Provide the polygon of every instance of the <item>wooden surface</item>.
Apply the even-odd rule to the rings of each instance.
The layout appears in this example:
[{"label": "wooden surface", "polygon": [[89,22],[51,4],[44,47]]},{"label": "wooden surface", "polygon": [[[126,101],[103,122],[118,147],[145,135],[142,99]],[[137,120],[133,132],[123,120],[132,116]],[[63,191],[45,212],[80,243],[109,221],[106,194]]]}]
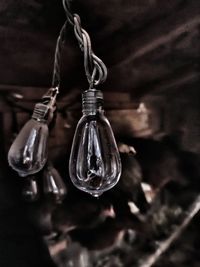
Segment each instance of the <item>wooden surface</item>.
[{"label": "wooden surface", "polygon": [[[198,0],[177,0],[163,1],[149,0],[131,1],[125,0],[121,1],[111,0],[92,1],[74,0],[71,8],[82,17],[82,25],[90,33],[94,50],[105,62],[109,69],[108,79],[103,88],[109,91],[128,91],[135,97],[142,96],[163,85],[168,89],[176,83],[178,87],[190,83],[198,77],[199,48],[199,32],[200,18],[199,14],[200,6]],[[41,87],[48,87],[51,83],[54,51],[56,40],[59,30],[65,19],[61,1],[54,0],[50,1],[33,0],[29,1],[16,1],[10,0],[1,2],[0,9],[0,84]],[[63,52],[62,79],[63,89],[62,94],[65,95],[74,88],[87,89],[87,84],[84,76],[83,59],[77,43],[69,25],[66,43]]]},{"label": "wooden surface", "polygon": [[[193,142],[192,148],[198,151],[200,146],[196,145],[198,132],[200,128],[198,123],[199,117],[199,70],[200,48],[199,44],[200,8],[199,0],[175,0],[165,1],[149,0],[131,1],[125,0],[121,1],[113,0],[89,1],[77,0],[72,2],[72,10],[80,15],[82,19],[82,25],[91,35],[93,49],[97,55],[101,57],[108,67],[109,71],[107,80],[101,88],[106,92],[105,96],[106,110],[115,110],[112,117],[118,118],[123,117],[123,110],[130,110],[128,122],[132,121],[132,109],[137,108],[139,101],[144,101],[151,109],[151,115],[158,123],[162,122],[158,131],[169,134],[180,131],[184,136],[184,142],[188,149]],[[19,1],[9,0],[0,2],[0,112],[13,112],[10,94],[19,93],[24,97],[18,101],[26,110],[13,109],[16,112],[31,112],[34,104],[51,84],[55,44],[60,29],[65,20],[65,16],[61,2],[56,0],[48,1],[35,0],[25,1]],[[83,56],[79,48],[70,25],[69,24],[62,56],[62,83],[58,106],[66,111],[72,110],[70,117],[70,123],[76,123],[78,119],[74,115],[73,110],[80,109],[80,92],[88,88],[83,67]],[[25,117],[20,115],[19,125],[23,124]],[[7,129],[9,128],[8,120],[2,117]],[[63,122],[57,122],[57,128],[63,128]],[[114,128],[121,129],[114,118]]]}]

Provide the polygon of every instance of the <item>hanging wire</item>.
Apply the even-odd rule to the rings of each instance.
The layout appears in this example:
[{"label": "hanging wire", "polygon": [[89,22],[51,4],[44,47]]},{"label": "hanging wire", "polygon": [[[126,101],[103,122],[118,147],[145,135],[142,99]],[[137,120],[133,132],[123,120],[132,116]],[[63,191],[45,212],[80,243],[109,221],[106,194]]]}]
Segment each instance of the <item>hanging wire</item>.
[{"label": "hanging wire", "polygon": [[68,22],[74,27],[74,31],[76,38],[78,41],[80,48],[84,55],[84,66],[87,79],[91,88],[98,85],[102,83],[106,80],[107,76],[107,68],[101,59],[96,56],[93,51],[91,46],[91,42],[89,34],[82,28],[81,24],[81,20],[79,16],[80,15],[74,14],[72,13],[70,7],[70,0],[63,0],[63,5],[67,18]]},{"label": "hanging wire", "polygon": [[52,80],[52,87],[54,88],[58,88],[58,90],[60,86],[60,82],[61,64],[61,54],[63,43],[65,39],[66,28],[67,24],[68,21],[66,20],[60,31],[60,33],[57,39],[55,52],[54,61],[53,75]]}]

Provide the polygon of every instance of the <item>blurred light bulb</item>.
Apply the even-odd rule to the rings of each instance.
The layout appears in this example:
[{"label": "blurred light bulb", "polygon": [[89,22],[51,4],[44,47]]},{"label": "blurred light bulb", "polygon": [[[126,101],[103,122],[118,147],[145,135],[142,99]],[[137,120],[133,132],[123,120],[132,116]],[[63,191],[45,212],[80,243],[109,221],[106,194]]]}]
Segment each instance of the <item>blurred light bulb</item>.
[{"label": "blurred light bulb", "polygon": [[47,124],[43,122],[37,121],[34,119],[30,119],[25,125],[20,132],[16,138],[9,151],[8,156],[8,160],[9,164],[13,169],[17,171],[20,176],[27,176],[35,173],[41,170],[45,164],[47,159],[47,141],[49,133],[48,132],[48,128]]},{"label": "blurred light bulb", "polygon": [[48,125],[53,117],[53,113],[55,109],[55,103],[57,92],[58,92],[56,88],[51,88],[45,96],[43,96],[42,103],[36,103],[33,114],[31,119],[26,123],[17,136],[12,145],[9,151],[8,156],[8,160],[9,164],[14,170],[18,172],[19,176],[27,176],[39,172],[44,166],[47,160],[47,152],[48,154],[47,144],[49,133]]},{"label": "blurred light bulb", "polygon": [[39,196],[38,186],[34,176],[30,176],[32,177],[27,177],[29,178],[25,180],[25,183],[22,191],[22,195],[25,200],[28,201],[32,202],[38,200]]},{"label": "blurred light bulb", "polygon": [[54,200],[59,203],[63,201],[67,193],[67,190],[65,185],[60,175],[56,169],[51,165],[48,165],[44,171],[43,176],[43,183],[44,193],[48,196],[52,198]]},{"label": "blurred light bulb", "polygon": [[103,95],[101,91],[94,89],[90,89],[83,93],[82,101],[83,107],[83,115],[78,123],[74,137],[71,152],[69,164],[69,169],[70,177],[73,183],[77,188],[90,194],[96,197],[100,196],[103,192],[112,188],[119,180],[121,173],[121,162],[118,150],[111,127],[107,119],[104,115],[103,104]]}]

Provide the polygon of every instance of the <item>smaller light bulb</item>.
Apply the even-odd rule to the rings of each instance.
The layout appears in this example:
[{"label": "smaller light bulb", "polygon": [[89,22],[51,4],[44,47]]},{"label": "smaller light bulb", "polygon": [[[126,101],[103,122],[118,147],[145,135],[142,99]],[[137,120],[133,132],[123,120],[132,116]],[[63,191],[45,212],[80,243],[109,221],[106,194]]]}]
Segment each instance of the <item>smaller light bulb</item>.
[{"label": "smaller light bulb", "polygon": [[22,197],[23,195],[24,200],[28,201],[33,202],[37,200],[38,200],[39,196],[39,192],[38,187],[36,180],[34,176],[29,176],[31,177],[26,178],[22,192]]},{"label": "smaller light bulb", "polygon": [[54,200],[58,203],[61,203],[64,199],[66,197],[67,191],[66,187],[60,175],[56,169],[51,165],[47,165],[47,166],[44,171],[43,176],[43,189],[45,194]]},{"label": "smaller light bulb", "polygon": [[9,151],[8,156],[8,160],[9,164],[14,170],[18,172],[19,176],[27,176],[35,173],[41,170],[45,164],[47,160],[47,141],[49,134],[48,127],[46,123],[32,119],[25,124],[25,125],[17,136]]},{"label": "smaller light bulb", "polygon": [[121,173],[121,162],[118,150],[110,124],[104,115],[103,104],[103,95],[101,91],[94,89],[90,89],[84,92],[82,98],[82,109],[83,115],[78,124],[75,133],[72,146],[69,163],[69,171],[70,177],[74,185],[81,190],[91,194],[92,196],[97,197],[101,195],[104,192],[112,188],[119,180]]},{"label": "smaller light bulb", "polygon": [[35,106],[32,117],[24,126],[19,133],[10,148],[8,155],[8,160],[9,164],[14,170],[18,172],[19,176],[26,176],[34,174],[40,171],[44,166],[47,160],[47,156],[48,152],[47,144],[49,133],[48,125],[53,117],[53,113],[55,109],[55,102],[57,93],[57,89],[51,88],[48,92],[42,99],[42,103],[37,103]]}]

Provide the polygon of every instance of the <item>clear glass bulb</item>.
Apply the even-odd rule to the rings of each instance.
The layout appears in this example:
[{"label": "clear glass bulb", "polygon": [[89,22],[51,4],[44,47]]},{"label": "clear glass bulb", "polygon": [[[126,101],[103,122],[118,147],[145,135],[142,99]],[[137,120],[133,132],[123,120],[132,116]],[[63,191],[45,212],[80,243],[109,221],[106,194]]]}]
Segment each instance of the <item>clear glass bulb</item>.
[{"label": "clear glass bulb", "polygon": [[67,193],[67,190],[65,185],[60,175],[56,169],[51,165],[48,165],[44,171],[43,176],[43,183],[44,193],[48,196],[52,198],[54,200],[59,203],[62,202],[65,197]]},{"label": "clear glass bulb", "polygon": [[34,119],[30,119],[24,126],[19,133],[13,143],[9,151],[8,156],[8,160],[9,164],[14,170],[18,172],[19,176],[27,176],[36,173],[41,170],[44,166],[47,160],[47,143],[49,132],[48,127],[46,123],[42,121],[38,121]]},{"label": "clear glass bulb", "polygon": [[40,171],[44,166],[47,160],[48,147],[47,149],[48,142],[49,130],[48,126],[54,118],[54,113],[56,106],[56,97],[58,93],[58,87],[54,88],[50,88],[42,98],[41,102],[36,104],[33,112],[32,117],[23,127],[14,141],[8,153],[8,160],[9,164],[14,170],[18,172],[19,176],[28,176],[36,173]]},{"label": "clear glass bulb", "polygon": [[39,192],[37,183],[34,176],[32,177],[27,177],[29,178],[25,180],[25,183],[22,191],[22,195],[25,200],[28,201],[32,202],[38,200],[39,196]]},{"label": "clear glass bulb", "polygon": [[69,167],[69,171],[70,177],[74,185],[81,190],[91,194],[96,197],[100,196],[103,192],[112,188],[119,180],[121,173],[121,162],[118,150],[110,123],[104,115],[104,112],[102,107],[103,103],[103,96],[100,90],[91,89],[83,93],[83,115],[78,124],[75,133],[70,156]]}]

